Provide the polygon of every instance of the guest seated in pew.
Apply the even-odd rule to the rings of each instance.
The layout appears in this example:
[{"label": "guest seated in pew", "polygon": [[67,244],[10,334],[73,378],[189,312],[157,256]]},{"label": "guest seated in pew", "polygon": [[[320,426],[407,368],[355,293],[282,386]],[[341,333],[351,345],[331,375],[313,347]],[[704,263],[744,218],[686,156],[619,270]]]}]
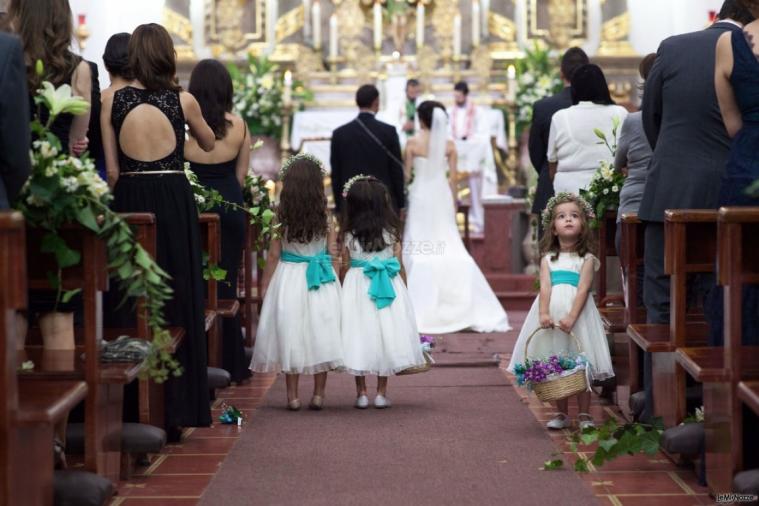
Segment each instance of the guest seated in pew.
[{"label": "guest seated in pew", "polygon": [[[218,191],[226,201],[243,205],[242,185],[249,169],[251,142],[246,123],[238,116],[232,113],[233,101],[233,90],[231,78],[225,67],[219,61],[208,59],[198,63],[190,75],[189,91],[198,101],[204,118],[214,132],[216,140],[213,151],[206,152],[201,149],[194,137],[190,137],[185,146],[185,157],[190,163],[191,170],[197,175],[200,183]],[[244,244],[246,214],[240,210],[216,208],[211,211],[221,216],[221,261],[219,266],[226,271],[226,279],[218,284],[218,294],[221,299],[233,300],[237,299],[237,286],[238,270]],[[250,371],[246,362],[239,316],[223,319],[222,367],[230,373],[232,381],[239,382],[250,377]]]},{"label": "guest seated in pew", "polygon": [[[180,377],[170,379],[166,389],[166,425],[170,439],[178,439],[180,426],[208,426],[211,422],[207,373],[207,349],[204,320],[203,284],[197,207],[188,181],[183,170],[184,156],[185,122],[202,150],[213,150],[215,140],[213,131],[204,120],[198,102],[176,84],[176,55],[171,37],[162,25],[147,24],[138,26],[129,40],[128,51],[129,67],[135,79],[132,83],[103,98],[101,123],[109,183],[114,189],[113,210],[120,212],[149,212],[155,214],[157,227],[157,262],[170,276],[174,296],[164,308],[167,325],[184,327],[185,335],[175,354],[184,371]],[[134,315],[121,314],[114,317],[127,320]],[[123,309],[128,312],[132,307],[125,305]]]}]

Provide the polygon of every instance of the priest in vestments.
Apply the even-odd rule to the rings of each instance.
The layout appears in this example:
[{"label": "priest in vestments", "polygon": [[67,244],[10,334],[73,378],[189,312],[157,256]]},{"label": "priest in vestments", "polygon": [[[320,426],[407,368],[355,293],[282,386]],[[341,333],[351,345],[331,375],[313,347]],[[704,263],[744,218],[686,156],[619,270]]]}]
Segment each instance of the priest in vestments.
[{"label": "priest in vestments", "polygon": [[450,123],[451,135],[455,143],[458,156],[458,172],[468,175],[471,202],[469,211],[470,225],[474,231],[479,232],[483,230],[484,222],[484,213],[482,201],[483,173],[488,157],[488,152],[491,148],[489,136],[480,132],[480,130],[487,130],[486,120],[470,98],[468,85],[465,81],[457,82],[454,88],[454,96],[455,104],[451,112]]},{"label": "priest in vestments", "polygon": [[421,90],[420,82],[416,79],[409,79],[406,84],[405,92],[406,96],[402,106],[399,111],[399,118],[398,122],[399,128],[399,135],[402,148],[405,147],[406,140],[412,137],[418,129],[418,119],[416,113]]}]

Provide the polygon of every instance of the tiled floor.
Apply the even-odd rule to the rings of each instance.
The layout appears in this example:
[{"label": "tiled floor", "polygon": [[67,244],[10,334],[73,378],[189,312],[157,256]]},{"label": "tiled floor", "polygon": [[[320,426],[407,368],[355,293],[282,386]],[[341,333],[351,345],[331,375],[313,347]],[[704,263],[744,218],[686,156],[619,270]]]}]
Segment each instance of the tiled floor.
[{"label": "tiled floor", "polygon": [[[695,474],[692,470],[679,468],[662,453],[653,456],[641,455],[619,457],[598,469],[591,464],[589,473],[580,473],[580,477],[591,487],[602,505],[627,506],[689,506],[715,503],[708,495],[706,487],[698,485]],[[579,448],[580,453],[572,453],[567,441],[568,431],[551,431],[547,429],[567,467],[571,469],[578,455],[590,459],[594,450],[593,446]],[[555,411],[551,404],[541,402],[533,395],[528,396],[525,390],[514,386],[515,390],[537,419],[542,424],[551,419]],[[597,421],[614,417],[621,420],[622,416],[616,406],[601,403],[600,399],[594,395],[591,408],[591,412]],[[570,403],[570,415],[576,415],[576,407]],[[507,361],[507,356],[501,359]],[[552,456],[546,456],[547,461]]]},{"label": "tiled floor", "polygon": [[[247,426],[225,425],[217,423],[207,428],[186,429],[181,443],[168,445],[161,454],[155,457],[149,467],[138,468],[131,480],[119,483],[118,493],[112,501],[110,506],[147,506],[151,505],[182,506],[195,505],[242,431],[247,430]],[[218,420],[224,403],[233,405],[246,414],[258,406],[277,375],[256,375],[252,381],[240,386],[232,386],[218,393],[217,400],[213,403],[212,413],[214,420]]]}]

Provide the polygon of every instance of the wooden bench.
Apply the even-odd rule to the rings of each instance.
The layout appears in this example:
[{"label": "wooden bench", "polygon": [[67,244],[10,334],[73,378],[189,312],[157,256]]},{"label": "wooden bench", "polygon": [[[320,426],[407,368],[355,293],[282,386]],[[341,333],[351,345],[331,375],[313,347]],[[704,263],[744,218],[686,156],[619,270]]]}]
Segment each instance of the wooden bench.
[{"label": "wooden bench", "polygon": [[238,298],[242,308],[242,316],[245,333],[245,345],[252,348],[255,340],[254,323],[254,311],[260,312],[262,301],[262,286],[263,270],[260,259],[265,257],[263,252],[257,250],[256,245],[260,231],[246,219],[246,226],[242,265],[242,273],[244,277],[243,292]]},{"label": "wooden bench", "polygon": [[65,418],[70,410],[87,396],[87,384],[81,380],[45,381],[18,381],[17,370],[20,364],[17,360],[16,311],[25,309],[27,296],[25,241],[24,220],[19,212],[0,212],[0,310],[0,334],[2,341],[0,348],[0,393],[2,400],[0,415],[0,504],[16,504],[48,506],[53,504],[53,441],[55,424]]},{"label": "wooden bench", "polygon": [[[759,284],[759,257],[756,253],[759,249],[759,208],[722,208],[719,212],[718,249],[718,281],[724,288],[724,331],[725,341],[723,347],[686,347],[677,349],[677,360],[692,377],[703,384],[706,444],[706,470],[708,486],[713,493],[731,492],[733,474],[742,467],[742,418],[740,397],[750,406],[757,408],[756,383],[748,380],[759,380],[759,346],[742,346],[742,293],[744,284]],[[740,380],[745,382],[739,387]]]},{"label": "wooden bench", "polygon": [[615,240],[617,215],[616,211],[607,211],[603,218],[599,220],[598,237],[598,256],[600,263],[597,277],[598,281],[597,290],[598,307],[602,308],[612,303],[621,302],[622,298],[619,294],[608,294],[607,277],[607,265],[608,257],[618,256],[616,249]]},{"label": "wooden bench", "polygon": [[[206,331],[208,338],[208,365],[218,368],[222,367],[221,348],[220,316],[218,312],[219,301],[217,281],[210,277],[206,281],[206,300],[205,315]],[[221,259],[221,225],[219,215],[214,213],[202,213],[199,218],[201,241],[201,248],[207,255],[208,266],[219,266]]]},{"label": "wooden bench", "polygon": [[[621,265],[625,272],[624,285],[624,298],[623,325],[622,332],[630,325],[639,324],[645,322],[645,308],[641,307],[638,300],[639,285],[638,274],[640,266],[644,260],[644,228],[636,213],[624,213],[621,218],[621,235],[619,256]],[[634,394],[640,390],[641,379],[639,346],[628,337],[628,377],[629,393]]]},{"label": "wooden bench", "polygon": [[[102,293],[108,289],[108,271],[105,243],[96,237],[94,233],[78,225],[69,225],[62,229],[61,234],[69,247],[81,253],[81,261],[78,265],[62,270],[63,289],[80,289],[83,309],[83,323],[77,348],[72,351],[50,351],[38,346],[27,346],[25,350],[19,352],[18,361],[32,359],[36,365],[33,371],[23,373],[23,381],[77,381],[85,379],[88,389],[85,404],[85,468],[116,482],[120,473],[120,440],[122,420],[123,386],[136,378],[141,365],[128,363],[101,364],[99,358],[99,344],[103,337],[102,312]],[[56,264],[51,254],[41,253],[41,244],[44,231],[30,228],[27,232],[26,264],[34,266],[28,273],[29,288],[39,290],[52,290],[46,272],[56,270]]]},{"label": "wooden bench", "polygon": [[641,351],[652,352],[654,416],[662,416],[665,426],[674,426],[682,421],[686,413],[685,373],[677,364],[675,352],[678,348],[689,346],[703,346],[707,341],[709,330],[703,319],[688,313],[686,306],[687,279],[689,274],[713,272],[716,260],[716,231],[717,211],[705,210],[668,210],[665,214],[665,272],[670,275],[670,325],[636,323],[628,326],[628,336]]}]

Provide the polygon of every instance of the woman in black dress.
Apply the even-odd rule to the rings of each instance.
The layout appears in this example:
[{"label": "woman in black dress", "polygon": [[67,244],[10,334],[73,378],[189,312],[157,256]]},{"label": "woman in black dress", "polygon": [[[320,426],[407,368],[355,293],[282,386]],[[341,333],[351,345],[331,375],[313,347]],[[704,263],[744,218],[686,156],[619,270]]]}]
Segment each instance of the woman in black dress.
[{"label": "woman in black dress", "polygon": [[[214,132],[216,140],[213,151],[204,152],[192,136],[185,145],[185,157],[191,164],[192,171],[196,173],[201,184],[217,190],[226,201],[243,205],[242,186],[249,167],[251,142],[245,123],[240,117],[232,113],[233,99],[233,88],[231,78],[226,68],[219,61],[208,59],[197,63],[190,77],[189,92],[198,100],[205,120]],[[236,299],[238,270],[245,236],[245,212],[238,210],[228,210],[217,208],[211,211],[220,215],[222,236],[220,267],[227,272],[225,281],[219,284],[219,299]],[[245,360],[240,318],[223,319],[223,368],[230,373],[232,381],[239,383],[251,375]]]},{"label": "woman in black dress", "polygon": [[169,325],[183,327],[186,335],[175,354],[184,371],[181,377],[168,380],[166,391],[166,426],[172,439],[176,439],[178,427],[210,425],[211,421],[207,375],[207,346],[204,325],[203,283],[197,209],[189,183],[183,171],[183,151],[186,122],[202,150],[212,150],[214,145],[214,134],[203,119],[198,103],[189,93],[183,92],[176,82],[176,64],[173,43],[167,31],[159,24],[145,24],[138,27],[131,36],[128,48],[129,67],[134,75],[133,83],[103,97],[101,118],[102,136],[109,184],[114,188],[113,210],[120,212],[149,212],[155,214],[157,225],[157,263],[171,275],[172,298],[165,307],[164,315]]}]

